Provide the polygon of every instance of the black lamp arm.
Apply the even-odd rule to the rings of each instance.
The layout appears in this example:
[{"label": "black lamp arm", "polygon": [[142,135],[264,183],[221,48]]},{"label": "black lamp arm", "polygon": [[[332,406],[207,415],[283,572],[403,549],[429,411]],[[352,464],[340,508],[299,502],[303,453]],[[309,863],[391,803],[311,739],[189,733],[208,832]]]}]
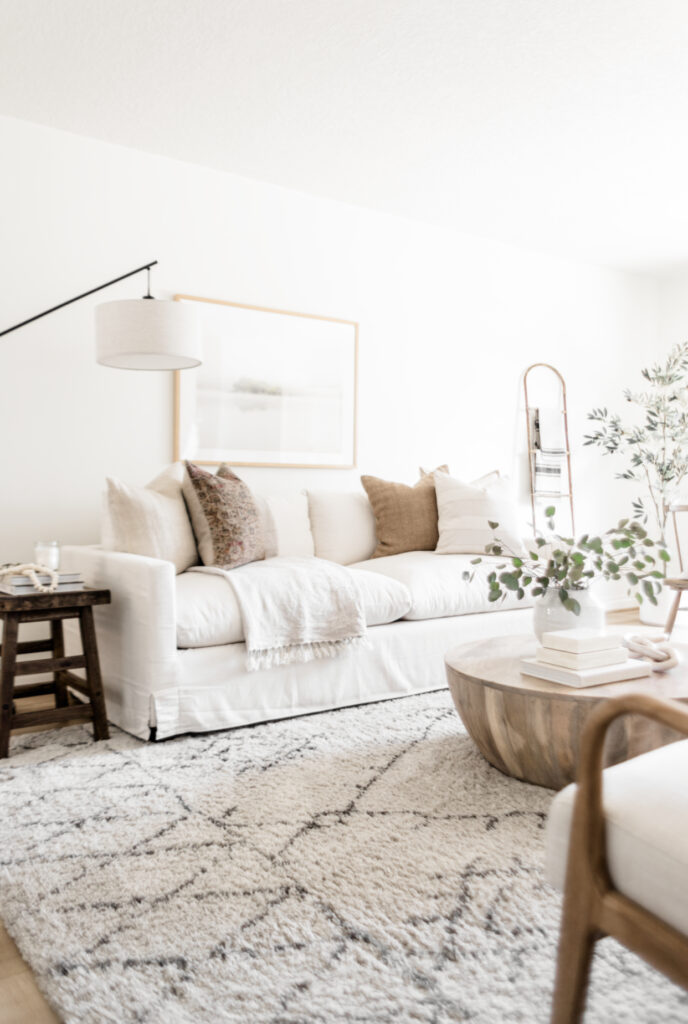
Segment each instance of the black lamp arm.
[{"label": "black lamp arm", "polygon": [[[93,288],[65,301],[0,332],[0,337],[28,324],[66,306],[103,289],[145,270],[149,271],[151,267],[157,265],[158,261],[155,260],[147,264],[141,266],[105,283]],[[151,297],[149,289],[149,295],[145,297]]]}]

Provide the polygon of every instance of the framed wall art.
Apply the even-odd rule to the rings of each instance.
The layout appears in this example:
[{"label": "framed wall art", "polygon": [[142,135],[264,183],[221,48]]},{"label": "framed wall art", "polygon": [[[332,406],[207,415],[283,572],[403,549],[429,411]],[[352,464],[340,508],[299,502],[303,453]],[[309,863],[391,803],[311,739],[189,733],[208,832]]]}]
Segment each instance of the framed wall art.
[{"label": "framed wall art", "polygon": [[174,457],[206,465],[261,466],[299,468],[353,468],[356,463],[356,427],[358,324],[352,321],[177,294],[175,300],[197,304],[202,328],[202,365],[175,373],[174,430]]}]

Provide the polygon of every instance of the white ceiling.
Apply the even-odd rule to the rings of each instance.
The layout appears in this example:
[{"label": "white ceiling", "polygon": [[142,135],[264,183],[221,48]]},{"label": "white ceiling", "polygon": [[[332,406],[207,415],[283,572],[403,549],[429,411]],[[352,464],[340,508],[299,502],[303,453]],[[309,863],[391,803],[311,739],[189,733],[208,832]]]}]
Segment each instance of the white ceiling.
[{"label": "white ceiling", "polygon": [[602,263],[656,271],[688,260],[688,0],[0,0],[0,113],[233,172],[316,194]]}]

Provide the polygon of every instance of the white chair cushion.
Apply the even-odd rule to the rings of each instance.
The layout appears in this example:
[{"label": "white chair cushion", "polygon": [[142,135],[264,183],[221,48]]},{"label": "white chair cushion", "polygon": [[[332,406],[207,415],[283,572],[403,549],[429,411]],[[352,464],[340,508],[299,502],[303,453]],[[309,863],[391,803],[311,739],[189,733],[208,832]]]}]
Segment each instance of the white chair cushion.
[{"label": "white chair cushion", "polygon": [[179,574],[199,561],[195,540],[182,491],[184,468],[183,463],[175,463],[165,469],[145,487],[133,487],[115,479],[107,478],[101,527],[101,545],[107,549],[171,561]]},{"label": "white chair cushion", "polygon": [[[244,641],[244,629],[238,604],[231,584],[220,576],[190,571],[176,577],[176,602],[177,646],[181,648],[194,648],[235,643]],[[411,602],[407,589],[397,581],[367,572],[351,570],[361,596],[367,626],[373,626],[394,621],[403,617],[410,608]]]},{"label": "white chair cushion", "polygon": [[371,558],[376,546],[375,518],[367,494],[360,492],[307,491],[315,556],[346,565]]},{"label": "white chair cushion", "polygon": [[[604,770],[603,804],[607,825],[607,856],[610,875],[615,886],[619,891],[683,933],[688,934],[688,749],[688,741],[679,741]],[[576,786],[571,784],[556,796],[551,807],[546,829],[546,875],[551,884],[560,889],[564,888],[569,839]]]},{"label": "white chair cushion", "polygon": [[[435,552],[419,551],[380,557],[357,563],[350,568],[364,569],[387,576],[404,584],[410,593],[411,607],[404,617],[410,620],[426,619],[529,606],[533,602],[527,597],[520,603],[514,594],[509,593],[504,602],[489,603],[486,576],[500,560],[485,557],[482,564],[477,566],[471,565],[472,555],[439,555]],[[473,577],[472,581],[463,578],[466,572]]]}]

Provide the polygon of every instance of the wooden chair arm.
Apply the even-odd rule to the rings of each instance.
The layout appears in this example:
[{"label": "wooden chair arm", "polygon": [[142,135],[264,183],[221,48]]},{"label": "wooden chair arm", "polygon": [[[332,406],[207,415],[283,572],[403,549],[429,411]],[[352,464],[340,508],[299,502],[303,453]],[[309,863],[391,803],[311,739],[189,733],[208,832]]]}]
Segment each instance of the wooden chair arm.
[{"label": "wooden chair arm", "polygon": [[664,700],[645,693],[604,700],[591,714],[582,735],[578,771],[578,785],[572,830],[578,831],[579,836],[588,835],[585,844],[588,867],[594,878],[606,880],[606,888],[611,887],[606,866],[604,817],[602,804],[603,786],[602,776],[604,744],[607,731],[616,718],[629,714],[636,714],[655,720],[688,736],[688,711],[684,705],[676,701]]}]

